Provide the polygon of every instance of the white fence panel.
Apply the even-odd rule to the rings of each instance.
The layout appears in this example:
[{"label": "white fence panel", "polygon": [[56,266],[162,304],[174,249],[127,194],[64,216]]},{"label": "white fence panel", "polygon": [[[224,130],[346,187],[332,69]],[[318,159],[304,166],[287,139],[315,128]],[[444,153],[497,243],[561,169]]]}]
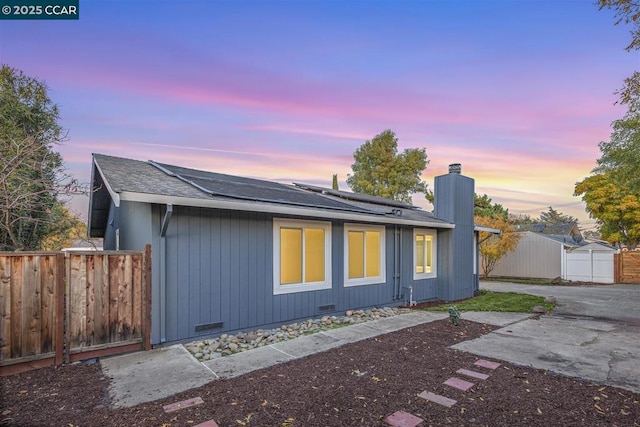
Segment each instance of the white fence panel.
[{"label": "white fence panel", "polygon": [[614,283],[614,269],[613,252],[609,251],[600,251],[591,250],[587,251],[567,251],[565,255],[565,280],[601,283]]}]

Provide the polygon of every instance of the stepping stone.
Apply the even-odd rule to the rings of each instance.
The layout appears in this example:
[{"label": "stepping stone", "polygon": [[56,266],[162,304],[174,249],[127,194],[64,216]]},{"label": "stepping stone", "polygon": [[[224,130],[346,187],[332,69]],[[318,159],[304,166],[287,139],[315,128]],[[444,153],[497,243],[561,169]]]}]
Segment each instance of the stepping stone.
[{"label": "stepping stone", "polygon": [[464,369],[460,369],[456,371],[456,372],[463,375],[474,378],[482,380],[487,380],[490,376],[490,375],[470,370]]},{"label": "stepping stone", "polygon": [[448,407],[452,407],[458,401],[439,395],[435,394],[431,392],[424,391],[417,396],[427,400]]},{"label": "stepping stone", "polygon": [[209,420],[194,426],[195,427],[219,427],[217,423],[213,420]]},{"label": "stepping stone", "polygon": [[444,384],[448,385],[454,388],[458,389],[462,391],[466,391],[470,389],[475,384],[464,380],[453,377],[445,381]]},{"label": "stepping stone", "polygon": [[197,397],[195,398],[189,399],[171,404],[163,406],[164,411],[167,413],[173,412],[178,410],[184,408],[204,403],[201,397]]},{"label": "stepping stone", "polygon": [[393,427],[416,427],[423,423],[423,419],[406,412],[402,411],[398,411],[384,419],[386,423]]},{"label": "stepping stone", "polygon": [[482,359],[480,359],[473,364],[479,366],[493,370],[497,369],[500,365],[500,363],[490,361]]}]

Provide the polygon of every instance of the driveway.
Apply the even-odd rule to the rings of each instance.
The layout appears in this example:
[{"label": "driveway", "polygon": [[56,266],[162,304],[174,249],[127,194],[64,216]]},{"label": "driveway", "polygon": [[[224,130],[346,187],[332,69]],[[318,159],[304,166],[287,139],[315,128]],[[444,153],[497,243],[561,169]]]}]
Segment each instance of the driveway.
[{"label": "driveway", "polygon": [[500,329],[477,339],[457,344],[454,348],[486,357],[490,357],[521,365],[528,366],[640,392],[640,302],[640,285],[618,285],[577,287],[528,285],[498,282],[482,282],[480,288],[500,292],[512,292],[557,297],[557,307],[552,314],[522,321]]}]

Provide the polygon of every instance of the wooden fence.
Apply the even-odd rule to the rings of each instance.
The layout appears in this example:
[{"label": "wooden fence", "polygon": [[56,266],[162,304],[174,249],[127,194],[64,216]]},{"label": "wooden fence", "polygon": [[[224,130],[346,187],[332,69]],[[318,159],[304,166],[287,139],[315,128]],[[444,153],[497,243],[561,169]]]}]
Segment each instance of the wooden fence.
[{"label": "wooden fence", "polygon": [[614,255],[614,267],[615,283],[623,283],[640,284],[640,252],[634,251],[632,252],[626,251]]},{"label": "wooden fence", "polygon": [[150,246],[143,252],[115,251],[39,253],[0,253],[0,376],[45,366],[55,365],[137,350],[150,349],[151,259]]}]

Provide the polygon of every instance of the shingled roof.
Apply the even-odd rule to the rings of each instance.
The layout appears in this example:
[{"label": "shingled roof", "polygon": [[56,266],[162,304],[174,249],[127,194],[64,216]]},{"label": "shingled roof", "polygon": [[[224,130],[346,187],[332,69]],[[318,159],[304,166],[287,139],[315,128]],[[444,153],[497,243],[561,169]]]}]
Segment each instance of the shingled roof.
[{"label": "shingled roof", "polygon": [[331,218],[379,223],[418,225],[440,228],[453,228],[452,224],[436,218],[431,214],[413,206],[373,196],[338,191],[302,184],[288,185],[275,182],[193,169],[150,161],[142,161],[99,154],[93,154],[92,189],[89,212],[90,236],[100,237],[105,228],[111,203],[118,207],[121,200],[151,203],[206,207],[220,209],[251,211],[316,218]]}]

